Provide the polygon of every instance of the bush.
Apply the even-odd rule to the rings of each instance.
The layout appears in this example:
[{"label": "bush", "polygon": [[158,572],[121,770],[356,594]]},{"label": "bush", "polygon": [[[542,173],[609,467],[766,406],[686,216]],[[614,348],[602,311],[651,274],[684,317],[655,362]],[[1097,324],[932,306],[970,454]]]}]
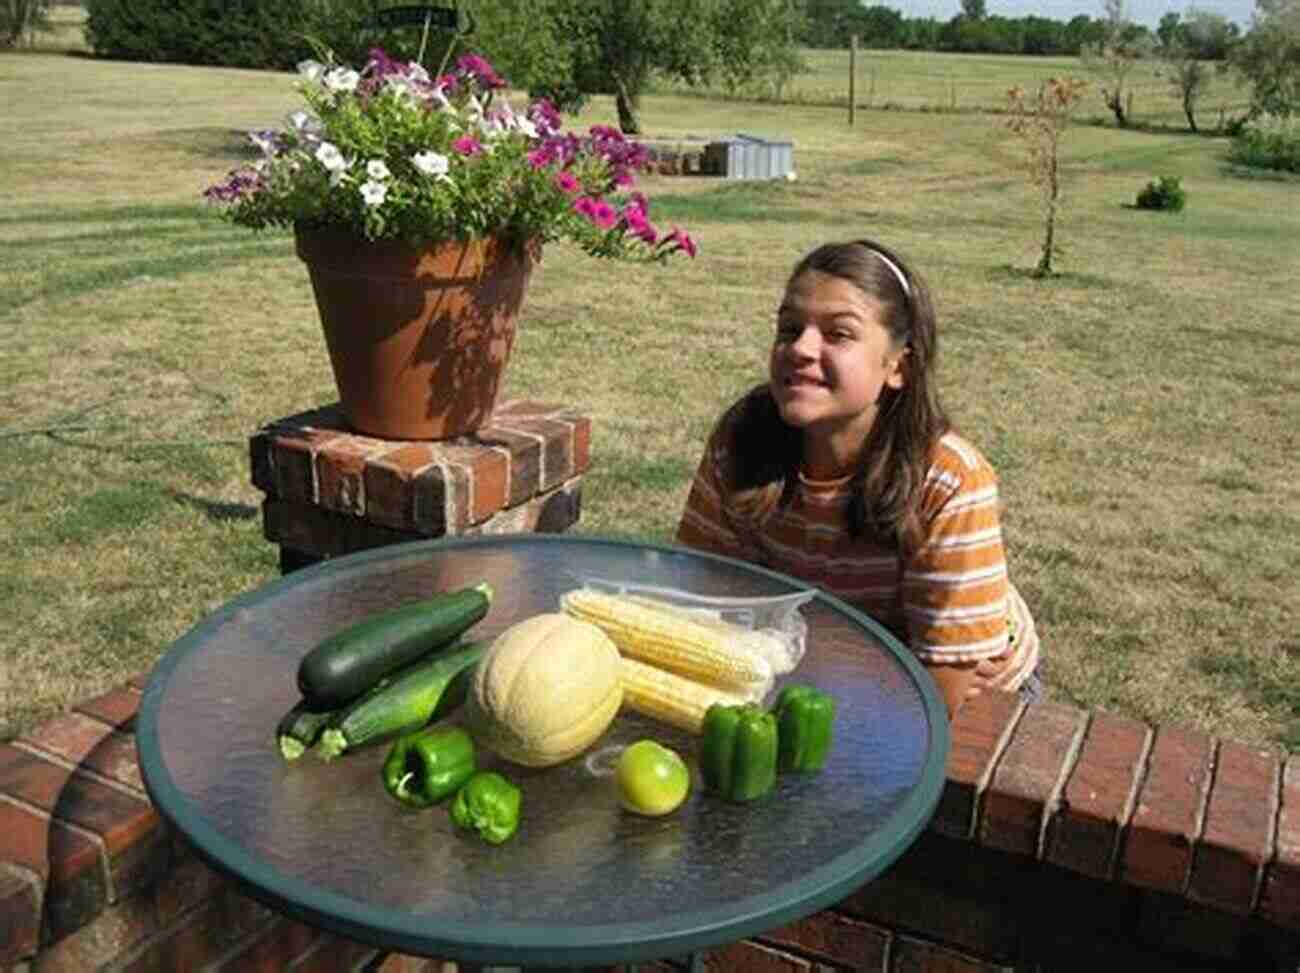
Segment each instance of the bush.
[{"label": "bush", "polygon": [[1296,173],[1300,173],[1300,116],[1294,115],[1287,117],[1264,114],[1248,121],[1234,137],[1229,152],[1230,160],[1244,166]]},{"label": "bush", "polygon": [[[414,57],[420,37],[419,29],[393,28],[384,31],[366,26],[378,4],[373,0],[85,0],[87,41],[98,56],[125,60],[281,70],[292,70],[301,61],[317,56],[317,44],[333,51],[342,62],[362,62],[370,47],[381,46],[402,57]],[[431,35],[424,63],[437,63],[449,39],[445,31]]]},{"label": "bush", "polygon": [[1179,176],[1162,176],[1156,181],[1150,181],[1138,195],[1136,203],[1138,208],[1144,209],[1175,212],[1182,211],[1186,202],[1186,192],[1181,188]]}]

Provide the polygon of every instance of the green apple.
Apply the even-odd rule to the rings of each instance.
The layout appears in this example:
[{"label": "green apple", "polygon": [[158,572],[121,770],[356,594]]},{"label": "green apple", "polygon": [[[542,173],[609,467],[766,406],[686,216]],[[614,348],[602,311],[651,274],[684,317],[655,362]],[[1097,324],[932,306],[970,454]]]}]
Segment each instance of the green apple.
[{"label": "green apple", "polygon": [[682,804],[690,791],[690,772],[682,758],[673,750],[653,740],[645,739],[629,745],[619,757],[615,777],[622,806],[628,810],[646,816],[660,816],[668,814]]}]

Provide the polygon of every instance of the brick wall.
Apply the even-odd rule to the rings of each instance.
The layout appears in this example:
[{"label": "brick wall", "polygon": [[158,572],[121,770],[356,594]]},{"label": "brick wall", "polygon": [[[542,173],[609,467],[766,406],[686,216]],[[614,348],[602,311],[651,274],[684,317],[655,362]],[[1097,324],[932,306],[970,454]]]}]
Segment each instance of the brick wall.
[{"label": "brick wall", "polygon": [[[1023,706],[1014,695],[992,694],[969,703],[955,719],[945,789],[931,826],[890,870],[834,907],[767,934],[698,956],[706,970],[802,973],[841,971],[972,973],[1142,969],[1148,973],[1296,970],[1300,955],[1300,758],[1273,749],[1246,746],[1179,727],[1152,727],[1124,717],[1051,703]],[[132,728],[144,677],[67,712],[16,741],[0,744],[0,968],[22,971],[170,971],[209,970],[380,971],[455,970],[455,964],[377,952],[277,916],[249,899],[203,865],[161,821],[142,790]],[[640,969],[666,971],[685,967],[667,960]]]}]

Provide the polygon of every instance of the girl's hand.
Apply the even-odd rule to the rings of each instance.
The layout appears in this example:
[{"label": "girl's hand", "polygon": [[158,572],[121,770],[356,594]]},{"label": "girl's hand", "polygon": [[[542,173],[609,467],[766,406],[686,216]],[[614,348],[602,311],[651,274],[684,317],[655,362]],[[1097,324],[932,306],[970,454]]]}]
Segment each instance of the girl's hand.
[{"label": "girl's hand", "polygon": [[923,662],[924,666],[935,682],[944,700],[950,721],[967,698],[970,690],[974,686],[977,663],[943,664]]}]

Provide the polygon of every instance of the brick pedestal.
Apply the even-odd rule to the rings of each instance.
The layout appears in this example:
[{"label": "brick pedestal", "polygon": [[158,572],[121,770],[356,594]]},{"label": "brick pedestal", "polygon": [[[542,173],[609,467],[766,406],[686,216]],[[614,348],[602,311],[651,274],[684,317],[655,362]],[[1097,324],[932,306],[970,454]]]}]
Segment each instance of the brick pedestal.
[{"label": "brick pedestal", "polygon": [[453,535],[523,531],[562,532],[579,519],[581,479],[589,464],[590,419],[565,406],[513,399],[498,406],[489,423],[472,436],[432,443],[376,439],[350,431],[337,404],[277,420],[257,432],[250,441],[252,483],[265,493],[263,516],[265,537],[280,546],[282,570],[287,571],[324,558],[398,542]]}]

